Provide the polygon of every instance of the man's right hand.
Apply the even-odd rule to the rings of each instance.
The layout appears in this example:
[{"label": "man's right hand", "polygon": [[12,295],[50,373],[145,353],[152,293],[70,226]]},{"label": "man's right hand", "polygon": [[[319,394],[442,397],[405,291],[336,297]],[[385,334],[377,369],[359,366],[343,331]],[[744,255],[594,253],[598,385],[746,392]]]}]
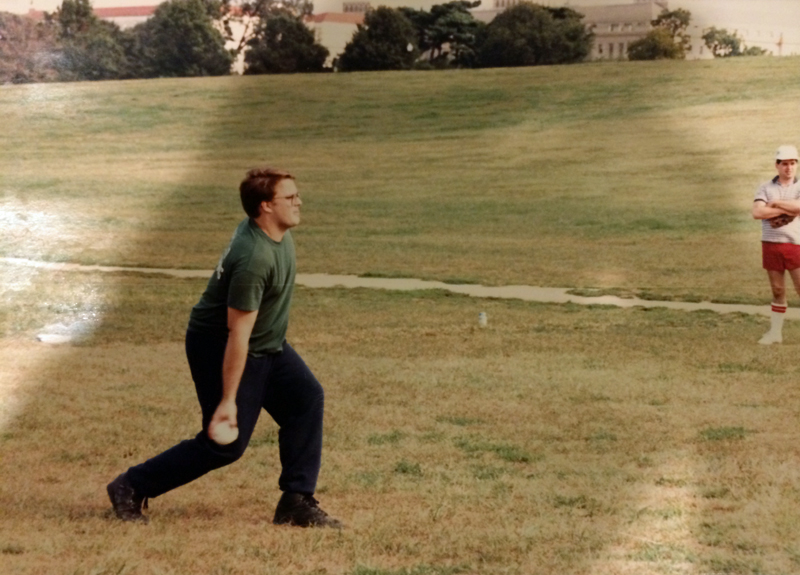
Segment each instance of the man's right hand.
[{"label": "man's right hand", "polygon": [[216,409],[209,424],[208,433],[210,437],[214,436],[213,430],[217,425],[226,424],[233,428],[237,428],[237,407],[235,401],[229,401],[223,400]]}]

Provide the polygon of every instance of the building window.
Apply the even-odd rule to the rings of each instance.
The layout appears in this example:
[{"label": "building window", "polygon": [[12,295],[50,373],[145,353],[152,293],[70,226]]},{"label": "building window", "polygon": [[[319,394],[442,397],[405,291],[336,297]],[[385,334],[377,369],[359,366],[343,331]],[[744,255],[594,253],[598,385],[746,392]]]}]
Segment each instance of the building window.
[{"label": "building window", "polygon": [[365,13],[369,10],[370,6],[370,2],[344,2],[343,5],[343,12],[348,13]]},{"label": "building window", "polygon": [[614,45],[613,43],[609,43],[608,48],[609,46],[609,58],[613,58],[614,56]]},{"label": "building window", "polygon": [[618,31],[619,27],[619,25],[617,24],[610,24],[609,29],[612,32]]},{"label": "building window", "polygon": [[619,56],[621,57],[625,55],[625,43],[619,43],[618,46],[619,52]]},{"label": "building window", "polygon": [[597,52],[600,57],[604,56],[603,55],[603,44],[598,43],[597,46]]}]

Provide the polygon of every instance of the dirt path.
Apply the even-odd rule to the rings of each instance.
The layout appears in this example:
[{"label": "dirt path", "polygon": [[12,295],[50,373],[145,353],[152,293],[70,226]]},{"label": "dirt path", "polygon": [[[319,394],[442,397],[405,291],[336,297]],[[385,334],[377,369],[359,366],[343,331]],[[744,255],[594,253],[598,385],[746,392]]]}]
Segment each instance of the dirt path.
[{"label": "dirt path", "polygon": [[[637,307],[654,308],[658,307],[688,311],[708,310],[720,313],[737,312],[765,316],[769,316],[769,306],[761,305],[722,304],[707,302],[689,302],[645,300],[636,298],[622,298],[608,295],[593,297],[579,296],[568,293],[569,288],[552,288],[521,285],[492,287],[473,284],[456,284],[408,278],[374,278],[349,275],[311,274],[297,274],[295,284],[311,288],[331,288],[335,287],[380,289],[404,291],[438,289],[479,298],[515,299],[548,303],[573,303],[583,305],[610,305],[625,308]],[[61,271],[104,272],[125,272],[153,273],[184,278],[208,278],[212,270],[194,270],[100,266],[84,266],[80,264],[44,262],[15,258],[0,258],[2,262],[8,264]],[[787,318],[800,319],[800,309],[789,308]]]}]

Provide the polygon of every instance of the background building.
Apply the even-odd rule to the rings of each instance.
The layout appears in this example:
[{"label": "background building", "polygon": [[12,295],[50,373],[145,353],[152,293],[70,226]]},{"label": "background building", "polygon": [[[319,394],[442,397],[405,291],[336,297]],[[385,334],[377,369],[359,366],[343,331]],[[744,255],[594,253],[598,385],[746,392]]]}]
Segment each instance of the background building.
[{"label": "background building", "polygon": [[[652,28],[650,23],[664,9],[687,9],[693,14],[690,26],[691,50],[686,56],[690,59],[713,58],[702,39],[703,32],[711,27],[736,32],[747,47],[758,46],[777,56],[800,55],[800,0],[616,0],[533,0],[539,4],[553,7],[568,6],[583,14],[584,20],[594,31],[595,40],[589,59],[626,59],[629,44],[643,37]],[[380,6],[428,9],[447,0],[314,0],[314,12],[305,22],[314,32],[318,42],[330,51],[329,63],[343,51],[368,9]],[[93,0],[97,16],[117,23],[122,28],[131,27],[151,16],[159,0]],[[0,9],[41,17],[43,11],[53,12],[60,4],[60,0],[2,0]],[[518,3],[521,0],[483,0],[482,4],[473,10],[474,17],[488,23],[499,13]],[[244,27],[234,30],[234,35],[242,35]],[[237,72],[242,70],[241,58],[236,66]],[[239,44],[237,37],[231,45]]]},{"label": "background building", "polygon": [[99,18],[113,22],[123,29],[129,28],[147,20],[155,11],[156,5],[148,6],[112,7],[97,7],[93,10]]},{"label": "background building", "polygon": [[[326,66],[331,66],[334,58],[343,52],[347,44],[352,38],[358,24],[363,23],[366,10],[369,4],[364,2],[344,3],[345,12],[333,12],[315,13],[305,18],[305,23],[314,33],[316,41],[328,49],[329,55],[325,63]],[[357,4],[366,6],[347,6]]]},{"label": "background building", "polygon": [[[645,36],[651,28],[651,22],[665,9],[673,10],[681,8],[691,11],[692,18],[688,32],[691,39],[691,49],[687,55],[688,59],[714,58],[702,40],[703,33],[711,26],[737,33],[747,47],[758,46],[777,56],[800,55],[800,0],[628,0],[533,0],[538,4],[553,7],[568,6],[583,14],[587,24],[593,27],[595,41],[589,59],[626,59],[628,44]],[[356,0],[315,0],[314,20],[308,22],[317,32],[319,41],[328,48],[332,55],[339,54],[360,22],[355,18],[348,22],[332,14],[363,14],[370,7],[384,6],[395,7],[407,6],[418,9],[427,9],[446,0],[375,0],[371,2]],[[475,18],[487,22],[506,9],[516,4],[521,0],[483,0],[481,5],[472,11]]]}]

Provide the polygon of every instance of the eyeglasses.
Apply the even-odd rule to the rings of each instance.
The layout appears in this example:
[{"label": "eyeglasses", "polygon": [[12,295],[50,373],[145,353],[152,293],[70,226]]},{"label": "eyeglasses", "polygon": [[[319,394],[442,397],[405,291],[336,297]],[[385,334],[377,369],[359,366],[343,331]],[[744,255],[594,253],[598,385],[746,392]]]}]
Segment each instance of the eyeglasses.
[{"label": "eyeglasses", "polygon": [[296,193],[291,195],[285,196],[275,196],[273,197],[273,201],[279,199],[284,199],[289,200],[289,202],[293,205],[299,204],[301,198],[300,197],[300,193],[298,192]]}]

